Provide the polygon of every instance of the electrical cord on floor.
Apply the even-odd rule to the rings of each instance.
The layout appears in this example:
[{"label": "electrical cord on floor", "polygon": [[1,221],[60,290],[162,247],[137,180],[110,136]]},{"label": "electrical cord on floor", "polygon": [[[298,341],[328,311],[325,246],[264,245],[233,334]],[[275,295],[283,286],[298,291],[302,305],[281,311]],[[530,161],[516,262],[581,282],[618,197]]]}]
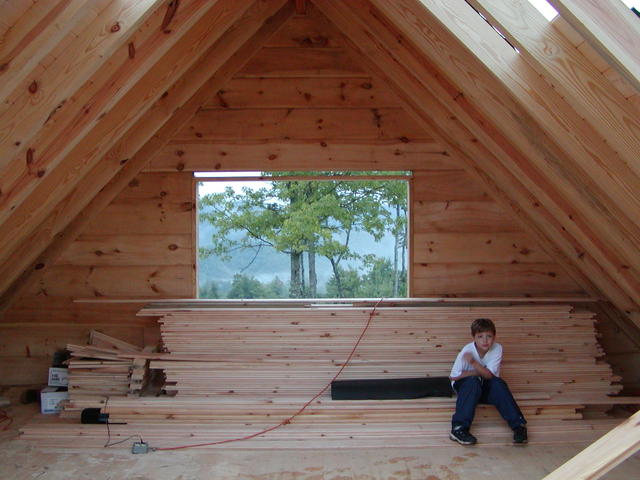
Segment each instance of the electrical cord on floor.
[{"label": "electrical cord on floor", "polygon": [[151,451],[166,451],[218,445],[251,439],[280,428],[290,423],[293,419],[301,414],[310,404],[324,393],[338,377],[350,362],[358,346],[369,327],[378,306],[384,300],[381,297],[374,306],[370,313],[366,324],[346,360],[333,378],[313,397],[308,401],[295,413],[278,424],[255,433],[243,437],[235,438],[219,441],[170,447],[152,447]]},{"label": "electrical cord on floor", "polygon": [[[110,444],[111,439],[110,424],[107,417],[106,423],[105,421],[107,432],[107,440],[103,448],[108,448],[125,442],[133,438],[138,437],[141,443],[143,441],[142,437],[138,434],[132,435],[122,440]],[[103,408],[106,408],[110,397],[107,397]],[[126,424],[124,423],[116,423],[119,424]]]},{"label": "electrical cord on floor", "polygon": [[12,417],[8,415],[7,411],[0,409],[0,424],[7,422],[7,423],[0,428],[0,431],[6,431],[13,422],[13,418]]}]

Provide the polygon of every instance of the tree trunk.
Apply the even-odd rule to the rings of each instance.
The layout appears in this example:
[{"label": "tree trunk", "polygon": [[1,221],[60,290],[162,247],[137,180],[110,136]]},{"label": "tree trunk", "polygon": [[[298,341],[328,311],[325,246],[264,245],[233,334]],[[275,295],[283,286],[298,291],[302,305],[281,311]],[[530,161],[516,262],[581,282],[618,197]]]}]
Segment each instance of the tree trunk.
[{"label": "tree trunk", "polygon": [[344,294],[339,271],[337,262],[332,258],[330,258],[330,260],[332,267],[335,279],[336,279],[336,285],[338,292],[338,297],[340,298],[344,298]]},{"label": "tree trunk", "polygon": [[[393,298],[398,296],[399,271],[398,273],[398,252],[401,232],[397,229],[394,229],[394,248],[393,271]],[[396,221],[399,216],[399,205],[396,205]]]},{"label": "tree trunk", "polygon": [[300,252],[300,297],[298,298],[305,298],[308,296],[306,292],[305,270],[304,259],[304,252]]},{"label": "tree trunk", "polygon": [[309,247],[308,256],[309,283],[309,298],[317,298],[317,280],[316,263],[315,244],[311,243]]},{"label": "tree trunk", "polygon": [[291,252],[290,256],[291,260],[291,269],[290,292],[290,298],[302,298],[301,281],[301,262],[302,252]]}]

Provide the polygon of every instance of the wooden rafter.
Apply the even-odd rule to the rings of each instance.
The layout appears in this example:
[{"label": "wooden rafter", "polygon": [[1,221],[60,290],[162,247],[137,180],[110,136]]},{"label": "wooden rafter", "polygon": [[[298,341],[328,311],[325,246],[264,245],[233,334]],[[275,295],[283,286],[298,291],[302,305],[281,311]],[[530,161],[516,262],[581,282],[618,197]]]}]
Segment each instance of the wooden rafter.
[{"label": "wooden rafter", "polygon": [[640,59],[638,55],[640,48],[640,23],[634,13],[618,0],[549,0],[564,19],[585,38],[585,39],[609,64],[613,66],[640,92]]},{"label": "wooden rafter", "polygon": [[[111,151],[123,154],[130,153],[131,159],[122,165],[113,154],[107,154],[71,193],[68,199],[59,206],[65,217],[73,218],[63,231],[57,234],[38,258],[30,264],[0,299],[0,310],[6,309],[25,287],[45,273],[48,269],[82,231],[145,166],[149,161],[170,139],[175,131],[187,123],[204,103],[211,100],[236,72],[242,68],[262,46],[267,39],[294,14],[293,6],[285,0],[269,0],[258,2],[219,39],[191,68],[152,108],[148,113],[129,129]],[[26,255],[39,246],[36,239],[20,250]],[[39,230],[40,234],[51,235],[47,222]]]},{"label": "wooden rafter", "polygon": [[[522,182],[522,175],[513,174],[504,164],[512,163],[514,155],[521,155],[506,142],[497,131],[484,131],[490,125],[476,110],[471,110],[459,96],[459,92],[450,84],[446,84],[444,75],[429,66],[429,62],[421,57],[384,18],[378,10],[361,5],[351,8],[319,0],[315,3],[338,25],[362,53],[361,58],[368,58],[377,64],[378,74],[387,78],[395,87],[398,94],[408,102],[410,108],[422,122],[431,124],[430,130],[440,134],[450,149],[449,153],[463,159],[474,177],[479,178],[495,199],[512,210],[545,249],[588,291],[595,294],[590,275],[606,276],[596,261],[586,251],[581,259],[582,263],[588,265],[590,274],[582,273],[571,259],[576,251],[582,251],[580,246],[545,208],[539,204],[538,200]],[[629,308],[634,308],[635,304],[626,297],[618,295],[617,300]]]},{"label": "wooden rafter", "polygon": [[[603,152],[607,167],[619,171],[616,181],[630,192],[635,192],[636,186],[629,183],[630,177],[637,177],[640,172],[640,167],[635,160],[640,149],[640,118],[636,109],[594,65],[526,0],[468,0],[471,4],[503,32],[537,73],[543,76],[589,126],[616,151],[612,154]],[[553,104],[566,110],[566,105]],[[579,127],[573,130],[579,134]],[[613,130],[618,135],[610,135]]]},{"label": "wooden rafter", "polygon": [[[22,187],[29,189],[29,196],[20,195],[22,202],[3,204],[3,221],[0,233],[0,243],[6,247],[15,246],[49,215],[49,209],[64,198],[87,170],[107,152],[127,128],[136,121],[171,84],[194,62],[198,55],[214,42],[227,26],[237,19],[249,5],[240,1],[234,6],[226,2],[204,3],[193,7],[200,14],[189,16],[180,29],[174,21],[172,34],[158,33],[164,37],[176,37],[168,45],[165,41],[154,42],[159,51],[155,52],[152,44],[149,54],[150,61],[143,61],[140,73],[128,67],[129,62],[133,63],[125,53],[120,58],[125,62],[123,72],[117,67],[115,72],[109,71],[108,80],[120,71],[125,79],[133,79],[120,86],[122,90],[112,92],[109,83],[105,89],[99,88],[95,95],[88,99],[88,103],[108,109],[96,117],[88,111],[88,116],[92,121],[84,125],[83,108],[77,113],[72,111],[68,125],[59,132],[54,127],[53,145],[47,145],[42,160],[35,155],[41,150],[32,149],[32,163],[26,165],[26,169],[35,167],[36,174],[31,175],[23,173],[18,177]],[[102,86],[103,72],[99,70],[93,82]],[[5,200],[19,194],[20,188],[17,192],[5,191]],[[113,101],[105,100],[104,93],[116,95]],[[47,136],[50,129],[45,127],[41,135]],[[25,164],[23,160],[18,165],[24,172]],[[0,262],[8,258],[0,253]],[[13,176],[4,174],[3,179],[7,180]],[[56,159],[48,159],[49,154],[56,155]],[[60,124],[63,119],[59,118],[53,124]],[[119,81],[117,76],[112,80],[118,85]],[[187,9],[179,11],[187,16]],[[83,92],[78,92],[77,96],[83,97]]]},{"label": "wooden rafter", "polygon": [[[27,200],[14,210],[0,231],[0,244],[9,249],[17,246],[28,237],[38,237],[36,231],[39,223],[51,220],[51,214],[76,186],[84,175],[105,155],[119,162],[128,159],[120,151],[112,149],[119,139],[167,90],[247,9],[251,5],[244,2],[218,2],[187,31],[183,33],[175,45],[159,58],[154,64],[117,102],[82,138],[51,173],[44,177]],[[60,231],[69,218],[60,215],[50,228]],[[3,249],[0,261],[11,263]],[[35,250],[39,252],[50,242],[43,240],[44,244]]]},{"label": "wooden rafter", "polygon": [[[522,60],[514,56],[502,61],[507,49],[517,55],[464,1],[455,2],[402,0],[398,2],[374,0],[381,10],[380,15],[403,27],[402,32],[438,70],[434,77],[441,84],[446,77],[454,80],[456,86],[444,86],[450,99],[464,110],[469,123],[465,122],[485,145],[493,145],[497,139],[508,154],[501,159],[502,166],[511,171],[534,197],[534,208],[546,207],[559,225],[553,229],[545,228],[547,235],[574,237],[575,247],[564,249],[566,256],[610,296],[615,296],[617,306],[633,317],[637,316],[639,295],[637,273],[632,265],[638,262],[637,249],[630,246],[636,234],[629,234],[639,227],[620,211],[621,207],[608,194],[625,195],[619,188],[614,192],[604,192],[597,183],[597,179],[590,177],[565,149],[581,156],[579,161],[592,161],[577,150],[579,141],[557,142],[549,125],[541,123],[540,118],[546,118],[559,130],[566,130],[564,123],[557,124],[552,105],[537,105],[527,98],[537,88],[550,89],[537,84],[538,74],[528,71]],[[594,272],[587,273],[591,266],[608,275],[594,278]],[[593,256],[594,262],[584,262],[587,254]],[[519,82],[531,82],[526,91]],[[486,43],[491,46],[490,51],[483,51]],[[500,188],[506,188],[506,184],[499,182]],[[523,100],[515,93],[524,93]],[[484,39],[478,43],[478,34]],[[574,176],[585,182],[580,184]]]},{"label": "wooden rafter", "polygon": [[592,444],[570,460],[544,478],[543,480],[562,480],[566,479],[579,480],[596,480],[640,450],[640,412],[639,411]]}]

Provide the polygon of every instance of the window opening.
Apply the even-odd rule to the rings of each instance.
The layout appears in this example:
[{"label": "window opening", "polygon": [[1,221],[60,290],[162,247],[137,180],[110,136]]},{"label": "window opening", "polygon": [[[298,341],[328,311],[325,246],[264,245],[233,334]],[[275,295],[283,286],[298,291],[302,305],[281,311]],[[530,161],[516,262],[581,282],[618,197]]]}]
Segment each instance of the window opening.
[{"label": "window opening", "polygon": [[200,298],[359,298],[406,297],[408,261],[407,225],[409,172],[252,172],[247,180],[232,172],[225,172],[226,177],[203,172],[197,175],[198,225],[198,289]]}]

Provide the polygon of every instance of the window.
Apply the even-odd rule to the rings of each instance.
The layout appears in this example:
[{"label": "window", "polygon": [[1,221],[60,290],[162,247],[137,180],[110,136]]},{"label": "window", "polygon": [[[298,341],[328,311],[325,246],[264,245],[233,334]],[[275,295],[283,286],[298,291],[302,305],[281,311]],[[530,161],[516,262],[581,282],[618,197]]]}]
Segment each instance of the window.
[{"label": "window", "polygon": [[198,210],[198,271],[199,297],[204,298],[360,298],[401,297],[407,296],[407,205],[409,172],[304,172],[254,173],[252,178],[245,179],[237,177],[215,178],[199,175],[197,186]]}]

